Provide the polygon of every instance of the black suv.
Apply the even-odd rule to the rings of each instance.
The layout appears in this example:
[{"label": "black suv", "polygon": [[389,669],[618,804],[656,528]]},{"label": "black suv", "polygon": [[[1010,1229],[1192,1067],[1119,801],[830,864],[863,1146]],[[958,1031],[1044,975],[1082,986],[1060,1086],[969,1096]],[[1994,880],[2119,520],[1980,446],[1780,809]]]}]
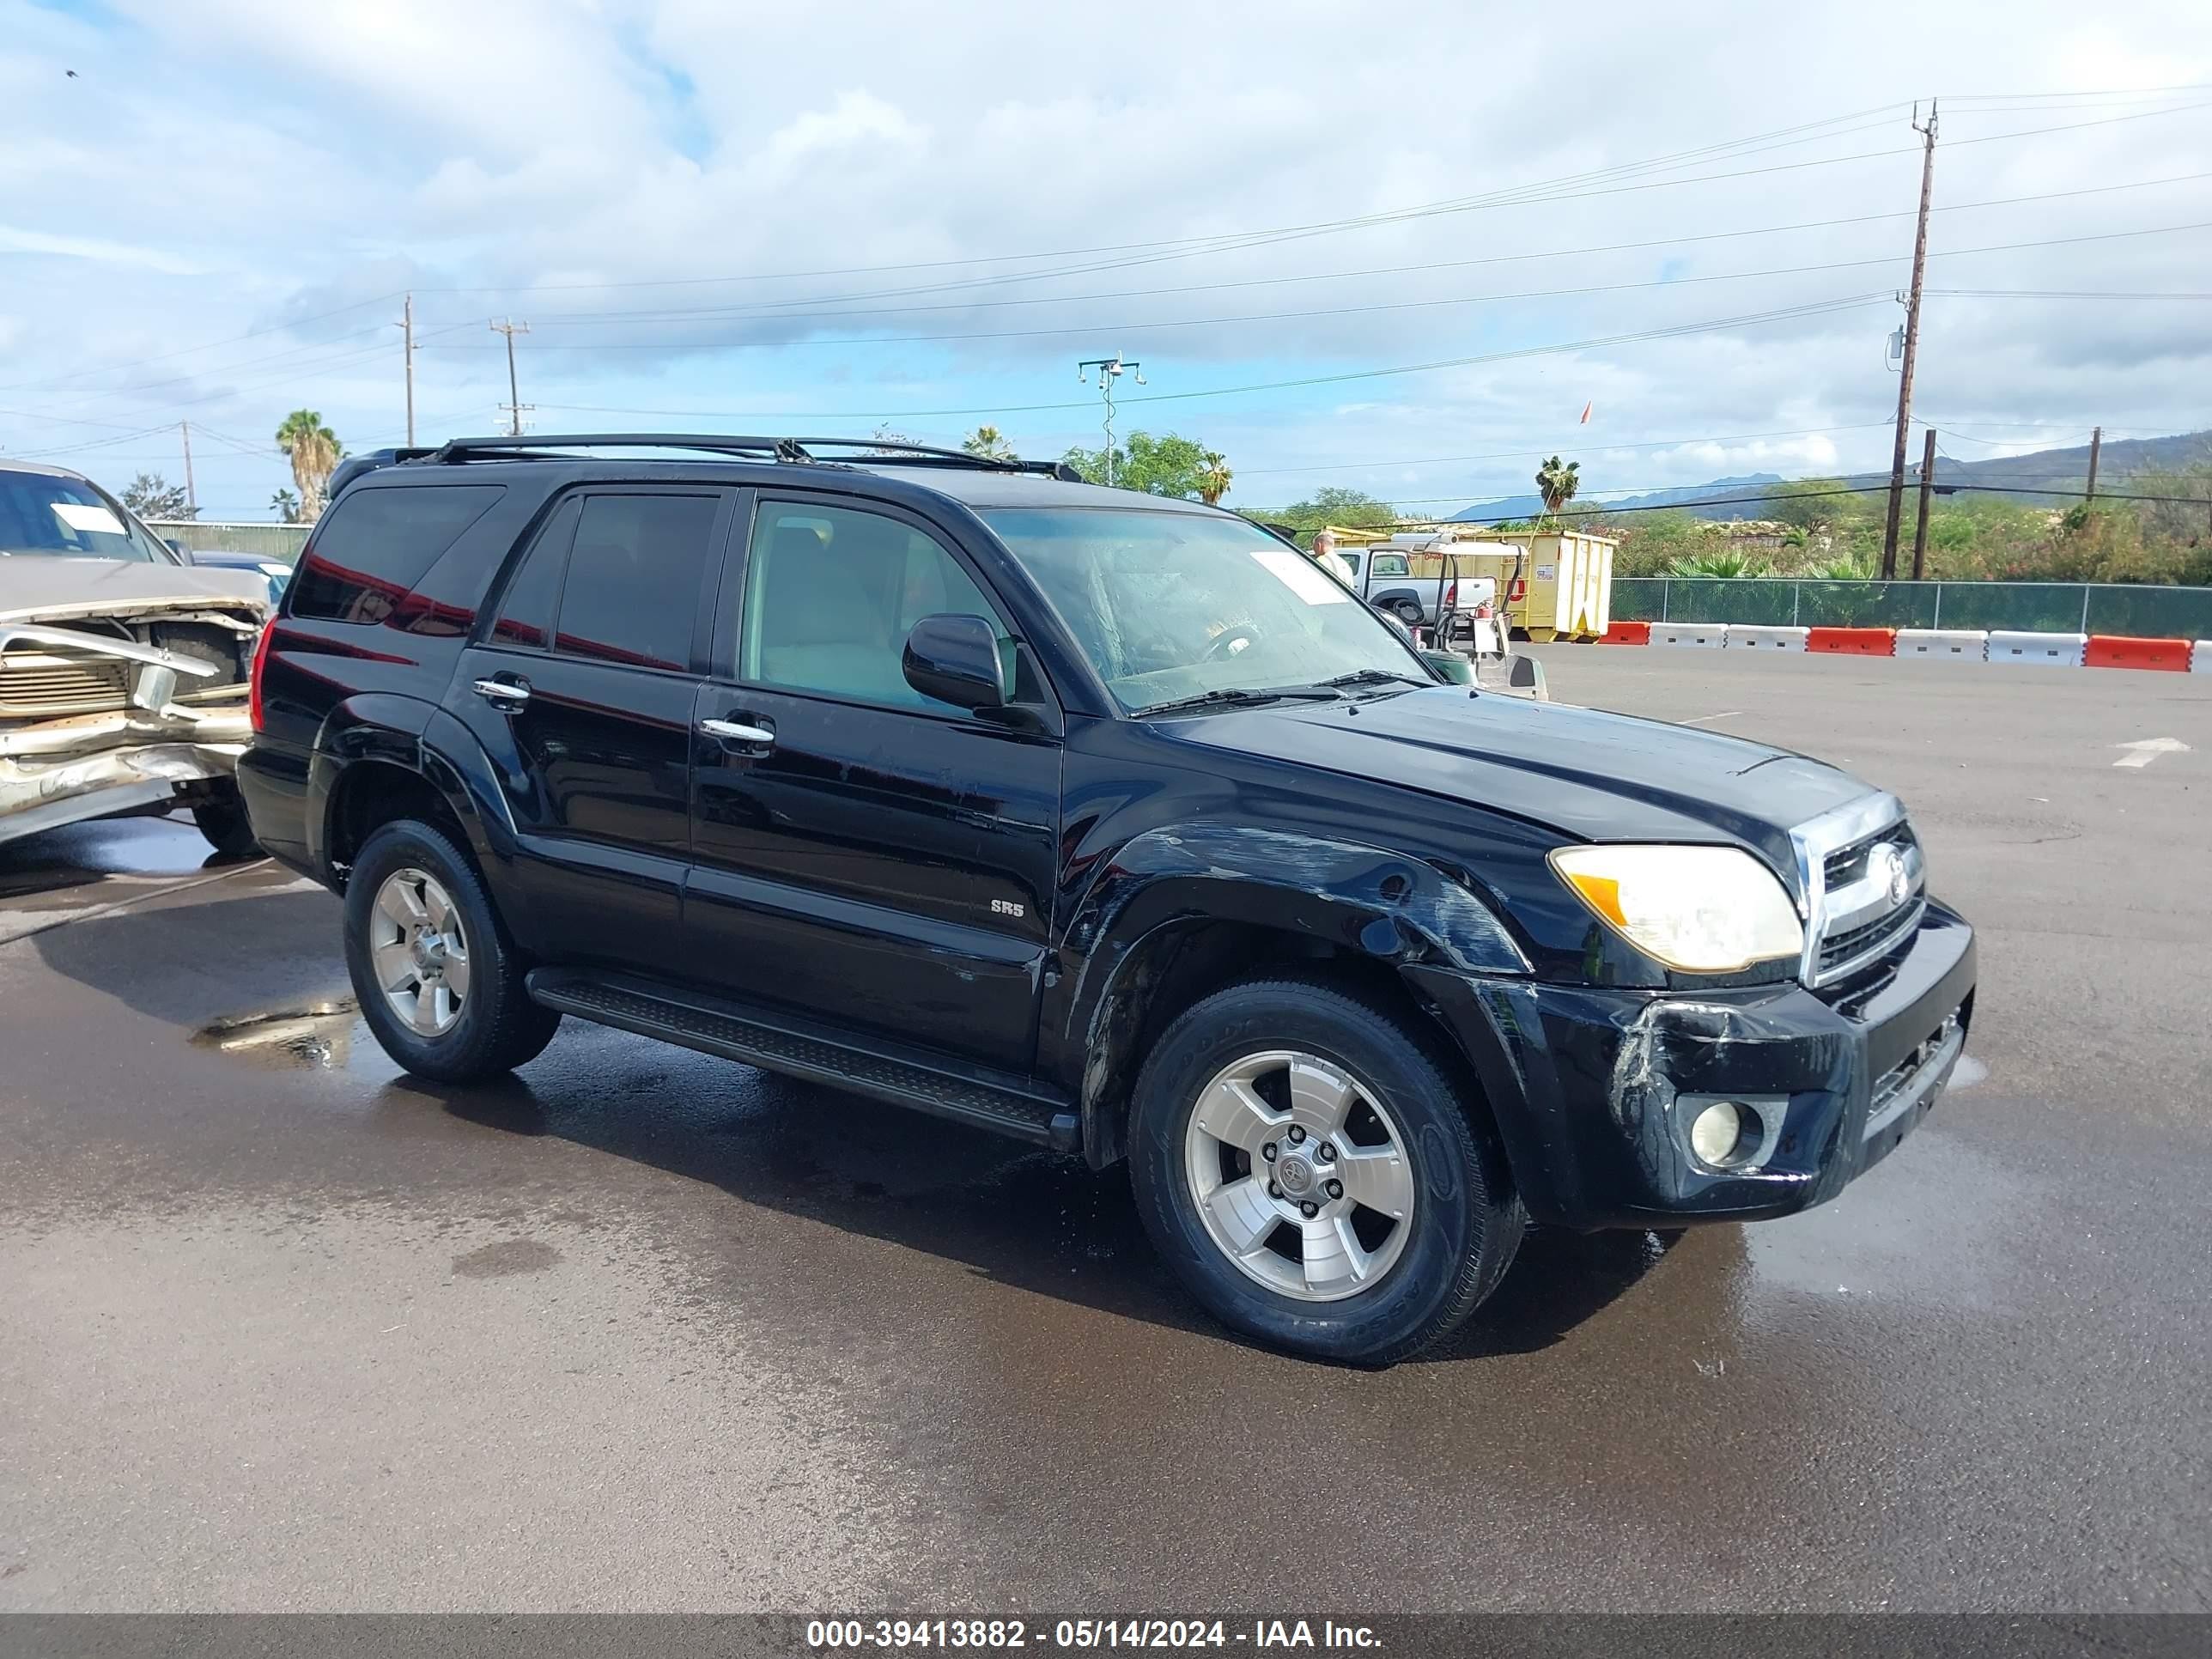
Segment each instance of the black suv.
[{"label": "black suv", "polygon": [[364,1018],[402,1066],[440,1080],[478,1079],[537,1056],[566,1014],[896,1102],[1109,1164],[1124,1158],[1156,1245],[1201,1303],[1240,1332],[1311,1355],[1376,1363],[1413,1353],[1462,1322],[1504,1273],[1529,1218],[1588,1230],[1771,1218],[1828,1199],[1901,1140],[1947,1084],[1972,1012],[1972,932],[1926,892],[1922,851],[1898,801],[1820,762],[1711,733],[1513,697],[1454,682],[1327,571],[1269,532],[1221,509],[1080,484],[1059,468],[843,441],[589,436],[459,441],[358,470],[319,526],[256,657],[244,791],[263,847],[343,895],[345,952]]}]

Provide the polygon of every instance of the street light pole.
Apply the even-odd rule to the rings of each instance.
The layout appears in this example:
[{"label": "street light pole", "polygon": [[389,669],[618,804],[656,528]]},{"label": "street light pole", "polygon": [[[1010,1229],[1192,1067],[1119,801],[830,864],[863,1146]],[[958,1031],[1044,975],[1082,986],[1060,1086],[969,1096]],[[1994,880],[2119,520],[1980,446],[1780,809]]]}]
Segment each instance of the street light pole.
[{"label": "street light pole", "polygon": [[1105,444],[1103,461],[1106,486],[1114,485],[1114,457],[1115,385],[1123,373],[1133,374],[1136,385],[1146,385],[1139,362],[1124,359],[1118,352],[1111,359],[1085,360],[1079,364],[1079,382],[1089,385],[1091,370],[1097,370],[1103,405]]}]

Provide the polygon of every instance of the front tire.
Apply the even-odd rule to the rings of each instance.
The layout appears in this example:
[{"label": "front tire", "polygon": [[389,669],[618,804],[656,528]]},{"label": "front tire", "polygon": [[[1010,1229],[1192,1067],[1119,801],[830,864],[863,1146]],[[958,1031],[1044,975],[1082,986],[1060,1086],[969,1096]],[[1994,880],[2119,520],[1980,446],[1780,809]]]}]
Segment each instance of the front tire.
[{"label": "front tire", "polygon": [[367,839],[351,868],[345,895],[344,951],[360,1012],[380,1045],[404,1069],[428,1079],[456,1083],[478,1082],[509,1071],[541,1054],[558,1027],[560,1015],[530,1000],[524,985],[525,964],[508,938],[473,866],[444,833],[418,821],[404,820],[384,825]]},{"label": "front tire", "polygon": [[242,800],[234,784],[190,808],[194,823],[217,856],[227,860],[242,860],[256,855],[260,850]]},{"label": "front tire", "polygon": [[1503,1279],[1527,1224],[1504,1166],[1440,1060],[1435,1036],[1376,999],[1308,981],[1272,981],[1231,987],[1188,1009],[1164,1033],[1139,1077],[1131,1114],[1132,1178],[1140,1212],[1157,1249],[1196,1299],[1224,1324],[1260,1342],[1312,1358],[1385,1365],[1430,1346],[1464,1322]]}]

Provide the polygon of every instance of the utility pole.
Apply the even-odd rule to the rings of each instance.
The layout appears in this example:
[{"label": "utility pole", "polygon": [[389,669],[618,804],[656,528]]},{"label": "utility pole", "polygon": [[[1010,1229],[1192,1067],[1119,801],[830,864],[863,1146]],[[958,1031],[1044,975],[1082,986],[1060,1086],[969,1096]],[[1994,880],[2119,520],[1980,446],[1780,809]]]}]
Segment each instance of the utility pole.
[{"label": "utility pole", "polygon": [[528,325],[514,325],[510,319],[505,322],[489,324],[490,331],[502,333],[505,337],[510,380],[510,400],[506,406],[510,416],[510,436],[521,436],[521,416],[525,407],[520,404],[517,384],[514,341],[515,334],[529,332]]},{"label": "utility pole", "polygon": [[1112,359],[1086,360],[1079,364],[1079,382],[1088,385],[1091,370],[1097,369],[1104,408],[1104,434],[1103,466],[1107,487],[1114,484],[1114,455],[1115,385],[1123,373],[1133,374],[1136,385],[1146,385],[1139,363],[1133,360],[1125,361],[1118,352]]},{"label": "utility pole", "polygon": [[1936,106],[1931,100],[1929,115],[1924,127],[1918,122],[1916,105],[1913,129],[1923,136],[1923,163],[1902,361],[1893,462],[1881,574],[1883,580],[1895,579],[1911,397],[1922,304],[1929,216],[1931,201],[1933,159],[1937,131]]},{"label": "utility pole", "polygon": [[1912,580],[1917,582],[1923,580],[1930,507],[1935,480],[1936,460],[1936,433],[1932,426],[1926,429],[1919,487],[1918,509],[1912,561]]},{"label": "utility pole", "polygon": [[180,421],[179,424],[183,447],[183,458],[189,517],[197,519],[197,504],[188,421]]},{"label": "utility pole", "polygon": [[2086,499],[2094,500],[2096,494],[2101,443],[2101,426],[2094,428],[2088,460]]},{"label": "utility pole", "polygon": [[403,329],[406,418],[406,443],[410,447],[415,446],[416,439],[413,368],[414,338],[411,323],[411,292],[405,295],[403,308],[403,319],[395,325]]}]

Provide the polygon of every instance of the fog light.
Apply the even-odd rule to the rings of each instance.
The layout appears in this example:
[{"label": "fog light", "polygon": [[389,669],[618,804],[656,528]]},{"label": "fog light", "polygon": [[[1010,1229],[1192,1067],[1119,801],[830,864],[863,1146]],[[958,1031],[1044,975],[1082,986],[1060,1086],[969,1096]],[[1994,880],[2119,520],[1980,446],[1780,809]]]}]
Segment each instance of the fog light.
[{"label": "fog light", "polygon": [[1723,1101],[1703,1109],[1692,1123],[1689,1138],[1692,1151],[1700,1162],[1713,1167],[1725,1167],[1735,1159],[1742,1138],[1743,1119],[1736,1103]]}]

